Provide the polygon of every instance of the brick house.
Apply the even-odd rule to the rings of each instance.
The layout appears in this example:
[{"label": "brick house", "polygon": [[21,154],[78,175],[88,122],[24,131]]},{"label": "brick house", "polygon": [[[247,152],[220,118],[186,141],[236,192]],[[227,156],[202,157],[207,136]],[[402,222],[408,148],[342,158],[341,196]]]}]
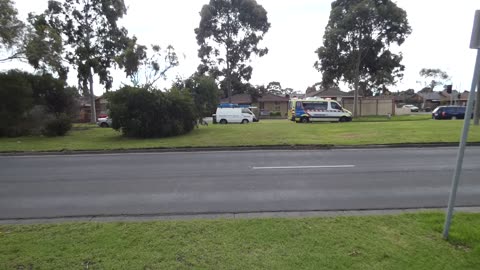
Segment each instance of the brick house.
[{"label": "brick house", "polygon": [[[242,105],[246,105],[256,107],[261,118],[262,117],[277,116],[286,117],[288,108],[288,104],[289,98],[287,97],[279,96],[267,93],[256,99],[255,101],[250,94],[241,94],[233,95],[231,99],[231,103]],[[229,103],[229,98],[221,99],[221,103]]]}]

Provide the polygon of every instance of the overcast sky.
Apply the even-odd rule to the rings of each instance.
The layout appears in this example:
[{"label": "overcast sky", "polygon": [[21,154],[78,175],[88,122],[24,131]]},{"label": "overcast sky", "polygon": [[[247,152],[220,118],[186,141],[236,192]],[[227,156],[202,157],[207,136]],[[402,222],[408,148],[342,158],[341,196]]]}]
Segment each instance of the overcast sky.
[{"label": "overcast sky", "polygon": [[[475,53],[469,46],[475,10],[480,10],[480,0],[396,0],[397,5],[406,10],[412,33],[400,48],[404,56],[403,63],[406,67],[404,79],[390,90],[394,91],[412,88],[419,91],[423,85],[418,74],[421,68],[439,68],[446,71],[451,77],[455,89],[469,90],[473,72]],[[252,59],[253,75],[250,82],[255,85],[267,84],[271,81],[279,81],[284,88],[290,87],[303,93],[308,86],[321,81],[321,74],[312,67],[317,58],[314,50],[322,45],[322,37],[329,17],[331,0],[257,0],[267,11],[271,27],[262,44],[270,49],[265,57]],[[173,45],[180,57],[180,66],[168,73],[168,80],[160,83],[160,87],[167,87],[176,76],[187,77],[194,72],[199,63],[197,55],[198,46],[195,39],[194,28],[198,27],[200,19],[199,11],[209,0],[125,0],[128,7],[128,12],[121,24],[128,29],[129,33],[138,37],[139,43],[146,44]],[[40,12],[46,9],[48,0],[15,0],[21,18],[25,18],[29,12]],[[116,71],[114,87],[118,87],[121,82],[129,83],[122,73]],[[71,72],[69,82],[74,85],[76,84],[75,74]],[[25,65],[11,64],[7,68],[14,66],[29,69]],[[96,95],[104,92],[97,87]],[[345,87],[341,90],[349,90]]]}]

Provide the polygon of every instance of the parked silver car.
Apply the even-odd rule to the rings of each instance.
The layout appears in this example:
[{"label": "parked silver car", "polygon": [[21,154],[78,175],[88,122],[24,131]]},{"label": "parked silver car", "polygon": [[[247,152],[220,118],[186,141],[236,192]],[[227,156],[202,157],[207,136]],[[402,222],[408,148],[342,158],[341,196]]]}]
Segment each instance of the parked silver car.
[{"label": "parked silver car", "polygon": [[112,119],[108,117],[103,117],[105,118],[98,118],[97,120],[97,124],[99,127],[106,128],[111,127],[112,123]]}]

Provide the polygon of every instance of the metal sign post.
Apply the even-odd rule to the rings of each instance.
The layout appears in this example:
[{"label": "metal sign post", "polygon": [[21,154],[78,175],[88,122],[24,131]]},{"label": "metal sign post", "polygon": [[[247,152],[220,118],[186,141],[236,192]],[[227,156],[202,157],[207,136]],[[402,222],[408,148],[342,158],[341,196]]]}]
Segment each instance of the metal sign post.
[{"label": "metal sign post", "polygon": [[471,120],[470,117],[472,113],[475,96],[475,91],[479,82],[480,76],[480,10],[476,10],[474,24],[470,46],[471,49],[477,49],[477,54],[471,88],[469,95],[465,113],[463,130],[460,142],[458,153],[457,160],[452,182],[452,187],[450,195],[444,228],[443,235],[443,239],[448,239],[450,226],[453,213],[458,185],[462,168],[465,149]]}]

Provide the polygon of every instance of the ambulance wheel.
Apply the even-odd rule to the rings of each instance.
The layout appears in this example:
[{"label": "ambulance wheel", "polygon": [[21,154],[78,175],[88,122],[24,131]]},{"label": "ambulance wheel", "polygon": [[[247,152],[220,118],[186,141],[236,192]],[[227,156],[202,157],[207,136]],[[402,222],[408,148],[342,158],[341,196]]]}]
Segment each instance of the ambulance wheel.
[{"label": "ambulance wheel", "polygon": [[249,122],[249,120],[245,119],[243,119],[241,123],[242,124],[248,124]]},{"label": "ambulance wheel", "polygon": [[302,117],[300,121],[302,122],[300,123],[309,123],[309,119],[306,117]]},{"label": "ambulance wheel", "polygon": [[347,122],[348,121],[347,117],[340,117],[339,122]]}]

